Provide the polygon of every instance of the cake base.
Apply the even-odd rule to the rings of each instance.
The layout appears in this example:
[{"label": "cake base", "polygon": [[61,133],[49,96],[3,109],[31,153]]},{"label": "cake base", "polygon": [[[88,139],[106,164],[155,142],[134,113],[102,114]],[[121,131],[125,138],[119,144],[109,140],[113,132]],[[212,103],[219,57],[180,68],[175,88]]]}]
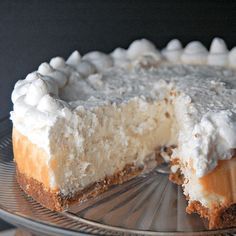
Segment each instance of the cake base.
[{"label": "cake base", "polygon": [[107,177],[101,181],[95,183],[89,186],[82,190],[77,192],[72,195],[65,196],[58,191],[54,191],[47,188],[40,182],[32,178],[27,177],[25,174],[20,173],[17,167],[16,169],[16,177],[17,181],[24,192],[45,207],[55,211],[62,211],[67,209],[69,205],[75,202],[79,203],[95,197],[106,191],[110,187],[114,185],[121,184],[139,175],[144,169],[140,167],[136,167],[133,165],[126,165],[124,169],[116,173],[115,175]]}]

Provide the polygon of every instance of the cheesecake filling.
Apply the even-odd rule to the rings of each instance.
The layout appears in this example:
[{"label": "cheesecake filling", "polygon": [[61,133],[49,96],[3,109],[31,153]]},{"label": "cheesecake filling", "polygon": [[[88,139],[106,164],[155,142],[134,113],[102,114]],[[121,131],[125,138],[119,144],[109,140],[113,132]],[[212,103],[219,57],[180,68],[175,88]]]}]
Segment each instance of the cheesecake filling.
[{"label": "cheesecake filling", "polygon": [[52,131],[52,134],[50,146],[52,157],[55,156],[56,166],[53,171],[55,175],[55,183],[64,194],[72,193],[104,178],[122,170],[128,163],[138,167],[143,167],[147,159],[155,159],[155,153],[158,148],[177,144],[178,127],[175,121],[173,106],[167,104],[165,100],[158,102],[146,102],[139,98],[135,98],[126,103],[118,105],[109,105],[97,107],[87,111],[82,108],[77,109],[72,119],[73,123],[71,128],[71,133],[67,133],[66,138],[64,131],[68,129],[66,122],[62,123],[59,130]]}]

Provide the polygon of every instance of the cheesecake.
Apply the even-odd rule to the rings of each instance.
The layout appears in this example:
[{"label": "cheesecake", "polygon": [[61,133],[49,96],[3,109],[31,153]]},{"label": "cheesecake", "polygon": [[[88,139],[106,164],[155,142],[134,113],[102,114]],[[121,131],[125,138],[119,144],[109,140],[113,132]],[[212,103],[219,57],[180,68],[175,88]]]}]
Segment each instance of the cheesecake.
[{"label": "cheesecake", "polygon": [[12,138],[17,181],[23,190],[42,205],[52,210],[63,211],[73,202],[81,202],[100,194],[113,185],[120,184],[142,173],[150,161],[155,161],[157,166],[161,159],[170,163],[171,169],[170,180],[182,185],[184,194],[188,202],[187,213],[195,212],[208,219],[210,228],[219,228],[236,226],[236,69],[236,47],[229,51],[224,41],[219,38],[214,38],[209,51],[198,41],[191,42],[184,47],[178,39],[171,40],[163,50],[159,51],[153,43],[145,39],[134,41],[127,49],[117,48],[109,54],[93,51],[82,56],[78,51],[74,51],[67,60],[60,57],[52,58],[49,63],[45,62],[40,65],[37,70],[27,75],[26,78],[17,82],[12,93],[13,110],[10,115],[13,125]]}]

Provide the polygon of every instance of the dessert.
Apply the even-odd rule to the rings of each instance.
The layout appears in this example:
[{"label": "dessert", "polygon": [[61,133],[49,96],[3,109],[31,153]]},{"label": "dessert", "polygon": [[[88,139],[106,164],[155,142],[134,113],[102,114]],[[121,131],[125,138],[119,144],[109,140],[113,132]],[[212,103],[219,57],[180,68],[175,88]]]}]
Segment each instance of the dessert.
[{"label": "dessert", "polygon": [[43,205],[53,210],[62,211],[73,201],[82,201],[99,194],[112,185],[121,183],[136,176],[145,169],[146,163],[161,156],[171,163],[171,180],[182,185],[184,193],[188,200],[188,213],[195,212],[208,219],[210,228],[215,228],[236,226],[236,153],[236,74],[236,52],[234,48],[229,52],[223,40],[215,37],[209,52],[199,41],[191,42],[184,49],[178,40],[173,40],[160,53],[150,41],[144,39],[134,41],[127,50],[118,47],[110,54],[94,51],[81,56],[77,50],[65,61],[62,57],[55,57],[48,63],[42,63],[36,71],[31,73],[23,80],[17,81],[12,94],[14,106],[11,116],[13,123],[13,146],[18,182],[24,191]]}]

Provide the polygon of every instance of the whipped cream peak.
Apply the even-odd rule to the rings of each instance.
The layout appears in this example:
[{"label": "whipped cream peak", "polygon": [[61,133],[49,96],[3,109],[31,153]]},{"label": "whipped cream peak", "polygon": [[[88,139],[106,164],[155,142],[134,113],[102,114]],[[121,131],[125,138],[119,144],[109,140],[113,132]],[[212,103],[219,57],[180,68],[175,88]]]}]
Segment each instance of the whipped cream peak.
[{"label": "whipped cream peak", "polygon": [[58,96],[58,85],[55,79],[54,79],[50,77],[46,76],[42,78],[43,80],[46,84],[48,93],[52,95]]},{"label": "whipped cream peak", "polygon": [[26,76],[25,81],[30,82],[34,81],[34,80],[38,79],[39,73],[36,71],[30,73]]},{"label": "whipped cream peak", "polygon": [[200,53],[207,54],[207,50],[203,45],[201,42],[197,41],[192,41],[194,42],[190,42],[189,45],[188,43],[184,50],[184,53],[189,54],[198,54]]},{"label": "whipped cream peak", "polygon": [[78,65],[77,65],[76,69],[82,76],[87,77],[92,74],[96,73],[97,69],[96,69],[95,65],[90,62],[86,60],[82,59]]},{"label": "whipped cream peak", "polygon": [[26,94],[27,91],[30,85],[30,83],[23,83],[23,81],[21,81],[20,85],[15,86],[15,87],[12,93],[11,98],[13,103],[15,103],[18,98]]},{"label": "whipped cream peak", "polygon": [[[54,82],[57,86],[59,89],[63,88],[66,84],[68,80],[68,76],[63,72],[58,70],[54,70],[54,71],[50,73],[45,76],[46,80],[51,81],[49,82]],[[54,94],[57,94],[57,92],[54,92]]]},{"label": "whipped cream peak", "polygon": [[111,57],[112,57],[114,62],[114,66],[120,67],[122,68],[126,68],[130,67],[131,63],[131,61],[128,57],[127,52],[128,51],[122,48],[117,48],[112,52],[110,53]]},{"label": "whipped cream peak", "polygon": [[136,40],[132,43],[131,44],[127,50],[127,55],[130,60],[135,60],[139,58],[139,57],[146,56],[153,56],[156,60],[160,60],[161,59],[161,55],[153,43],[146,39],[139,39],[141,40]]},{"label": "whipped cream peak", "polygon": [[82,58],[83,59],[92,63],[96,68],[99,72],[103,72],[102,71],[113,66],[113,60],[111,56],[101,52],[97,51],[92,51],[94,52],[90,52],[84,55]]},{"label": "whipped cream peak", "polygon": [[38,110],[44,112],[54,113],[59,111],[63,108],[65,107],[63,103],[59,100],[55,98],[54,99],[51,95],[47,94],[43,96],[39,102],[38,106],[37,107]]},{"label": "whipped cream peak", "polygon": [[66,62],[67,64],[73,67],[79,66],[77,65],[79,64],[81,60],[81,56],[79,52],[77,50],[73,52],[68,58]]},{"label": "whipped cream peak", "polygon": [[228,51],[227,46],[223,39],[219,38],[214,38],[210,47],[210,52],[208,56],[208,63],[209,65],[222,66],[227,66],[228,64]]},{"label": "whipped cream peak", "polygon": [[187,45],[185,48],[181,57],[182,62],[188,64],[204,64],[206,61],[208,52],[206,48],[203,46],[201,42],[197,41],[193,41],[188,44]]},{"label": "whipped cream peak", "polygon": [[121,47],[117,48],[112,52],[111,52],[110,56],[111,55],[113,59],[127,59],[127,50],[126,50],[123,48],[119,48]]},{"label": "whipped cream peak", "polygon": [[49,93],[47,84],[43,79],[39,78],[38,79],[32,82],[29,87],[27,91],[26,96],[24,101],[28,104],[32,106],[33,106],[37,105],[41,98],[45,95]]},{"label": "whipped cream peak", "polygon": [[166,49],[165,47],[162,51],[162,55],[163,53],[164,58],[171,62],[179,62],[180,60],[180,58],[182,54],[182,46],[181,42],[177,39],[174,39],[172,40],[167,44]]},{"label": "whipped cream peak", "polygon": [[65,60],[61,57],[55,57],[51,59],[49,64],[55,69],[56,69],[60,68],[65,67],[66,63],[65,65]]},{"label": "whipped cream peak", "polygon": [[227,53],[228,51],[227,45],[226,44],[224,40],[220,38],[216,37],[217,38],[214,38],[211,44],[210,49],[210,53],[218,53],[216,54],[220,53],[219,54]]},{"label": "whipped cream peak", "polygon": [[14,111],[14,113],[18,115],[16,116],[23,118],[27,111],[32,108],[32,106],[28,104],[25,103],[25,95],[20,96],[14,103],[14,107],[13,105]]},{"label": "whipped cream peak", "polygon": [[50,65],[46,62],[42,63],[38,68],[38,73],[40,73],[42,75],[46,75],[52,73],[54,70],[51,65]]},{"label": "whipped cream peak", "polygon": [[182,48],[182,43],[177,39],[173,39],[167,44],[166,49],[166,50],[170,51],[175,50],[181,50]]}]

